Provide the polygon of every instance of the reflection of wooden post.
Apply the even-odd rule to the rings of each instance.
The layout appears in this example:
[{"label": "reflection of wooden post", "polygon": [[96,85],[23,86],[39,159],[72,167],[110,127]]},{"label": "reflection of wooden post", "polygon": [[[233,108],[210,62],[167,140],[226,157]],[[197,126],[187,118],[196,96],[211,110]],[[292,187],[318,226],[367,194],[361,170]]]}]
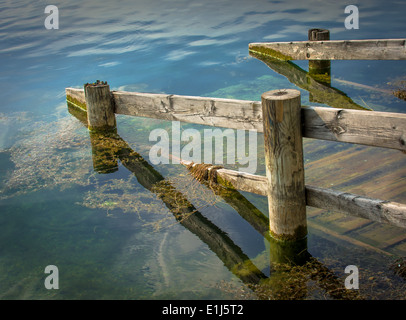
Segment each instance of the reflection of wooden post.
[{"label": "reflection of wooden post", "polygon": [[331,83],[325,83],[318,79],[319,75],[310,75],[309,73],[290,61],[281,61],[274,59],[265,57],[264,55],[260,55],[250,51],[250,56],[254,57],[265,63],[270,68],[274,71],[284,76],[292,83],[299,87],[308,91],[311,98],[311,102],[323,103],[335,108],[352,109],[371,110],[357,104],[343,92],[337,88],[331,87]]},{"label": "reflection of wooden post", "polygon": [[116,127],[116,123],[114,109],[114,105],[112,100],[109,86],[107,82],[103,82],[97,81],[96,83],[90,84],[85,84],[84,88],[87,110],[88,126],[90,130],[103,131],[114,131]]},{"label": "reflection of wooden post", "polygon": [[[319,81],[327,84],[331,84],[331,65],[330,60],[309,60],[309,74],[313,76],[313,78]],[[329,30],[323,29],[310,29],[308,32],[308,41],[330,41],[330,35]]]},{"label": "reflection of wooden post", "polygon": [[275,90],[267,92],[262,95],[262,103],[264,134],[266,174],[268,182],[268,197],[270,232],[273,237],[280,240],[290,240],[295,241],[304,238],[307,234],[305,189],[301,124],[301,110],[300,91],[291,89]]},{"label": "reflection of wooden post", "polygon": [[96,132],[90,131],[90,138],[92,146],[92,153],[93,165],[94,171],[101,174],[105,174],[114,172],[118,170],[118,158],[116,154],[115,154],[117,147],[114,143],[115,140],[105,134]]}]

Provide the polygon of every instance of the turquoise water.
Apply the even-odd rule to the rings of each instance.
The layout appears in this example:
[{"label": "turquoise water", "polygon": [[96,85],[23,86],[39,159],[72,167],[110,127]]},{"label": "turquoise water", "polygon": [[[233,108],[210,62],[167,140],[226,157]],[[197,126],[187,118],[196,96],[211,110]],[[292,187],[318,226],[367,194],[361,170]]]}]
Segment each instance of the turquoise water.
[{"label": "turquoise water", "polygon": [[[331,1],[149,1],[82,1],[58,2],[59,30],[45,30],[45,2],[1,1],[0,44],[0,82],[2,89],[0,115],[0,299],[227,299],[258,298],[247,279],[232,268],[250,258],[264,277],[269,277],[269,241],[259,233],[223,198],[192,179],[185,168],[175,165],[158,165],[153,168],[197,209],[195,222],[203,231],[185,223],[179,223],[160,197],[142,182],[143,176],[128,169],[119,160],[117,172],[101,175],[93,170],[92,147],[87,129],[69,113],[65,99],[65,88],[82,86],[97,79],[108,81],[112,90],[119,90],[260,100],[261,93],[274,89],[298,87],[260,61],[248,55],[248,42],[306,40],[308,29],[317,27],[330,29],[332,39],[405,38],[405,3],[401,1],[358,1],[360,13],[360,30],[344,29],[344,5]],[[340,80],[391,90],[400,81],[405,80],[405,61],[333,61],[332,66],[332,86],[343,91],[358,104],[379,111],[404,112],[406,103],[390,94],[351,85]],[[344,243],[338,245],[327,235],[315,234],[310,228],[307,246],[309,253],[343,280],[345,265],[359,264],[370,277],[382,271],[391,282],[388,286],[365,283],[364,296],[382,299],[403,297],[404,281],[386,268],[390,259]],[[152,143],[147,140],[153,128],[169,128],[171,123],[155,120],[117,116],[118,132],[127,145],[147,160]],[[46,265],[56,265],[59,271],[59,290],[45,289]],[[266,198],[243,194],[259,210],[267,214]],[[306,298],[323,299],[327,296],[317,290],[309,290]],[[210,229],[222,241],[214,243],[203,236]],[[263,174],[263,154],[258,150],[258,174]],[[300,88],[304,105],[310,103],[308,91]],[[302,69],[307,70],[307,62],[296,62]],[[184,123],[183,128],[203,128]]]}]

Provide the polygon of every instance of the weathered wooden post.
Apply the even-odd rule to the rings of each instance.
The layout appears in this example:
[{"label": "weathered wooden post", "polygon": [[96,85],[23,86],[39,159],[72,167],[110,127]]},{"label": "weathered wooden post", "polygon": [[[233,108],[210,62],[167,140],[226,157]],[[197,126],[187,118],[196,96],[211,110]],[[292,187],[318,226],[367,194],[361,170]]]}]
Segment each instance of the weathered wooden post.
[{"label": "weathered wooden post", "polygon": [[87,112],[88,126],[89,130],[92,130],[104,132],[110,132],[116,130],[116,122],[114,110],[114,104],[111,95],[109,85],[105,82],[97,80],[95,83],[88,83],[84,85],[84,89],[87,108]]},{"label": "weathered wooden post", "polygon": [[262,94],[262,102],[265,154],[266,174],[268,182],[268,197],[270,232],[272,237],[278,240],[296,241],[305,238],[307,233],[305,187],[304,173],[301,117],[301,108],[300,91],[291,89],[269,91]]},{"label": "weathered wooden post", "polygon": [[[309,74],[315,79],[319,81],[327,84],[331,84],[331,64],[330,60],[309,60]],[[308,41],[330,41],[330,35],[329,30],[323,29],[314,28],[308,30]]]},{"label": "weathered wooden post", "polygon": [[116,123],[114,105],[110,91],[109,85],[105,82],[97,80],[95,83],[88,83],[84,85],[84,90],[86,103],[88,128],[90,131],[90,135],[92,146],[92,154],[94,170],[99,173],[110,173],[118,170],[118,162],[117,157],[114,152],[114,145],[112,145],[110,135],[116,133]]}]

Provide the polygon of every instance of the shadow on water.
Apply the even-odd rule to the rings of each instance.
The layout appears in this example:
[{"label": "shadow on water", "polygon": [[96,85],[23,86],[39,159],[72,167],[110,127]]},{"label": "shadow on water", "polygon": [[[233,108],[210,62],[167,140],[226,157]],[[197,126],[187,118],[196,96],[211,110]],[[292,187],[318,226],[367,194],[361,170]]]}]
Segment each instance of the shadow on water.
[{"label": "shadow on water", "polygon": [[[226,233],[199,212],[188,199],[136,152],[115,132],[105,133],[98,133],[90,132],[94,170],[100,173],[108,173],[116,171],[118,167],[118,160],[132,173],[143,187],[156,195],[170,211],[178,223],[194,234],[214,252],[227,268],[231,272],[241,280],[250,290],[255,299],[303,299],[308,297],[308,281],[312,281],[332,299],[361,299],[357,291],[345,289],[342,279],[311,255],[308,251],[306,238],[296,242],[283,242],[275,240],[269,235],[268,218],[239,192],[231,187],[227,187],[203,181],[199,181],[228,204],[263,237],[269,248],[268,252],[263,253],[253,261],[243,251]],[[68,102],[69,112],[87,126],[86,113]],[[269,276],[265,275],[265,268],[269,268]]]}]

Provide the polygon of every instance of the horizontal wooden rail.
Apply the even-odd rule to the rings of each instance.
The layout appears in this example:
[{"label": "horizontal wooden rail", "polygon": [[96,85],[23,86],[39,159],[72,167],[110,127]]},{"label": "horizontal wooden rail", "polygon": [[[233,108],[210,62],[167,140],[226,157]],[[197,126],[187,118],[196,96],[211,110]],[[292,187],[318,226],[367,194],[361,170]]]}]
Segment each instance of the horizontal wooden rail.
[{"label": "horizontal wooden rail", "polygon": [[396,149],[406,151],[406,114],[370,111],[353,110],[322,107],[302,107],[303,137],[334,141],[353,143],[371,146]]},{"label": "horizontal wooden rail", "polygon": [[227,99],[161,94],[135,93],[113,91],[112,93],[115,101],[116,109],[116,113],[120,114],[140,116],[156,118],[166,120],[174,120],[219,127],[230,127],[236,129],[257,129],[262,126],[261,117],[261,102]]},{"label": "horizontal wooden rail", "polygon": [[341,40],[319,41],[274,42],[268,43],[249,43],[249,50],[251,51],[266,55],[273,58],[286,61],[291,60],[406,60],[406,39],[369,39],[367,40]]},{"label": "horizontal wooden rail", "polygon": [[[398,227],[406,228],[406,205],[394,202],[380,200],[354,194],[306,185],[306,205],[313,207],[345,213],[374,221],[389,223]],[[230,184],[236,189],[242,191],[258,194],[263,196],[267,196],[267,178],[264,176],[255,175],[227,169],[217,169],[216,172],[218,182],[222,184]],[[183,165],[192,165],[190,161],[181,160]]]},{"label": "horizontal wooden rail", "polygon": [[[198,124],[236,129],[247,130],[253,129],[261,132],[263,131],[262,118],[262,107],[260,101],[252,101],[203,97],[184,96],[176,95],[128,92],[118,91],[112,91],[115,105],[115,113],[118,114],[147,117],[164,120],[175,121],[180,121]],[[66,88],[67,99],[71,102],[86,109],[85,104],[84,90],[80,89]]]},{"label": "horizontal wooden rail", "polygon": [[[112,91],[115,105],[115,113],[127,115],[147,117],[165,120],[179,121],[212,126],[244,130],[256,130],[263,133],[261,101],[252,101],[203,97],[194,97],[175,95]],[[343,109],[323,107],[302,107],[303,137],[389,148],[406,151],[406,114]],[[85,109],[86,105],[83,89],[66,88],[66,94],[69,101]]]}]

